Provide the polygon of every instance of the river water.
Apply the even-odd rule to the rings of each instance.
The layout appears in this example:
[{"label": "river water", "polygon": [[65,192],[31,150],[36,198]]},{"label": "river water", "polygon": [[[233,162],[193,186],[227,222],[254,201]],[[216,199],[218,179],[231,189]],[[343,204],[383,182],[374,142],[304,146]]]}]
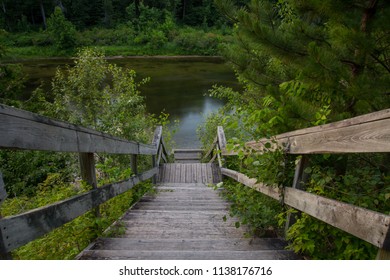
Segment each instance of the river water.
[{"label": "river water", "polygon": [[[195,148],[200,146],[196,130],[199,125],[204,121],[206,115],[217,110],[223,105],[223,101],[212,98],[206,95],[208,91],[214,84],[227,86],[237,88],[238,86],[233,70],[219,58],[207,57],[137,57],[133,58],[113,58],[109,60],[112,63],[135,70],[140,79],[150,76],[150,82],[140,87],[141,94],[145,96],[145,100],[148,112],[158,115],[162,112],[169,113],[172,125],[175,119],[179,121],[174,138],[177,148]],[[73,61],[64,59],[46,59],[42,60],[23,61],[24,71],[28,74],[29,78],[26,90],[26,94],[36,88],[43,81],[48,86],[57,68],[69,64]]]}]

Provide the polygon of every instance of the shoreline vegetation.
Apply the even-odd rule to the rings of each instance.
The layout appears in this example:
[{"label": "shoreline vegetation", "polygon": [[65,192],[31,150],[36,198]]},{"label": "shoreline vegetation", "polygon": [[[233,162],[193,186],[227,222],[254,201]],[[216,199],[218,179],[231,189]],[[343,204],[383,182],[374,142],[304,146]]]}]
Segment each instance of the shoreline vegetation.
[{"label": "shoreline vegetation", "polygon": [[[104,56],[107,61],[119,59],[147,59],[154,60],[152,59],[161,60],[173,60],[182,61],[189,60],[198,62],[205,61],[220,62],[224,62],[225,60],[223,56],[213,55],[214,56],[200,55],[150,55],[144,54],[146,55],[116,55]],[[33,57],[19,58],[12,58],[6,57],[0,60],[0,62],[5,64],[14,63],[18,63],[28,61],[51,60],[49,61],[62,60],[73,60],[77,58],[76,56],[67,56],[49,57],[31,56]]]},{"label": "shoreline vegetation", "polygon": [[209,57],[220,56],[222,47],[232,41],[232,29],[205,29],[194,27],[183,26],[181,27],[175,26],[172,30],[166,33],[162,32],[158,35],[148,32],[144,33],[134,33],[133,29],[129,27],[118,27],[110,29],[97,28],[81,31],[75,31],[73,46],[65,48],[56,46],[55,40],[48,30],[36,32],[26,32],[12,33],[4,31],[0,32],[0,40],[4,48],[1,61],[15,61],[29,59],[52,58],[74,58],[78,50],[84,48],[96,49],[104,53],[106,57],[134,57],[165,56],[169,57],[198,56],[205,56]]}]

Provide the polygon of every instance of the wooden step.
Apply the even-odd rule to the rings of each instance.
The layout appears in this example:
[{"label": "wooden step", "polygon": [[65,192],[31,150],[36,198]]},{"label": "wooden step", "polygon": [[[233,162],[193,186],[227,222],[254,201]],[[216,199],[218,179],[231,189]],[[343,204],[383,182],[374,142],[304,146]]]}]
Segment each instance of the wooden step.
[{"label": "wooden step", "polygon": [[148,239],[150,240],[142,239],[118,238],[100,238],[91,249],[96,250],[104,249],[117,250],[155,251],[176,251],[181,250],[186,251],[190,250],[199,251],[229,251],[233,250],[242,251],[277,250],[282,250],[287,246],[286,242],[281,239],[275,238],[266,238],[262,239],[258,238],[253,239],[245,238],[206,239]]},{"label": "wooden step", "polygon": [[203,150],[197,149],[175,149],[173,151],[175,162],[176,163],[200,163],[202,155]]},{"label": "wooden step", "polygon": [[163,164],[160,168],[157,181],[160,183],[190,183],[211,184],[215,184],[222,181],[221,174],[219,168],[215,164],[195,163],[175,163],[171,164]]},{"label": "wooden step", "polygon": [[147,251],[125,250],[89,250],[84,252],[80,259],[89,260],[103,259],[106,260],[129,260],[127,259],[140,260],[227,260],[225,259],[234,260],[284,260],[297,259],[297,256],[292,252],[284,250],[272,250],[250,251],[213,251],[215,250],[205,251],[184,250],[176,251]]},{"label": "wooden step", "polygon": [[230,204],[222,199],[219,194],[222,189],[213,189],[197,182],[185,183],[165,183],[157,185],[155,194],[148,194],[129,210],[120,220],[118,224],[124,227],[124,233],[116,238],[101,238],[89,246],[77,258],[82,259],[182,259],[186,260],[197,259],[203,260],[216,259],[294,259],[298,257],[290,251],[284,250],[286,243],[280,239],[275,238],[259,239],[247,239],[250,229],[244,225],[236,226],[238,221],[236,217],[229,217],[229,210]]}]

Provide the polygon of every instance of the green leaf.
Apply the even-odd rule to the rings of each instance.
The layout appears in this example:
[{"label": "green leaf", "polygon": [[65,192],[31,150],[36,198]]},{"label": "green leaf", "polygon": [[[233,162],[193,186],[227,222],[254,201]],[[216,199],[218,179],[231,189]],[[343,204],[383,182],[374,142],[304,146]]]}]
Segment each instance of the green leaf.
[{"label": "green leaf", "polygon": [[312,168],[310,167],[308,167],[304,169],[304,173],[309,174],[312,172]]},{"label": "green leaf", "polygon": [[240,228],[240,222],[238,220],[236,223],[235,221],[235,226],[236,228]]}]

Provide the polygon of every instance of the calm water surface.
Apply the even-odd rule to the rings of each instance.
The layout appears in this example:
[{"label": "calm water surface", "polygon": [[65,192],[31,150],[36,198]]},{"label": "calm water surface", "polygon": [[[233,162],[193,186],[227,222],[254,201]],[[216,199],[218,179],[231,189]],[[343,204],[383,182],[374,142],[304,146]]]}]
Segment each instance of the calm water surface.
[{"label": "calm water surface", "polygon": [[[176,143],[176,147],[185,148],[192,148],[199,147],[200,143],[196,134],[196,129],[203,121],[206,115],[217,110],[223,105],[223,101],[205,96],[208,90],[215,84],[237,88],[238,85],[233,72],[231,68],[224,63],[221,59],[215,58],[200,57],[178,58],[154,58],[144,57],[142,58],[120,58],[110,59],[110,63],[114,63],[124,67],[130,68],[136,70],[138,78],[150,77],[151,81],[139,88],[143,96],[144,95],[148,112],[158,115],[162,112],[168,113],[173,123],[173,120],[179,120],[177,132],[174,137]],[[71,64],[72,60],[41,60],[27,61],[23,62],[25,71],[29,76],[29,82],[26,91],[31,91],[40,85],[41,81],[44,81],[46,85],[50,85],[50,81],[54,74],[57,67],[61,67],[67,64]]]}]

